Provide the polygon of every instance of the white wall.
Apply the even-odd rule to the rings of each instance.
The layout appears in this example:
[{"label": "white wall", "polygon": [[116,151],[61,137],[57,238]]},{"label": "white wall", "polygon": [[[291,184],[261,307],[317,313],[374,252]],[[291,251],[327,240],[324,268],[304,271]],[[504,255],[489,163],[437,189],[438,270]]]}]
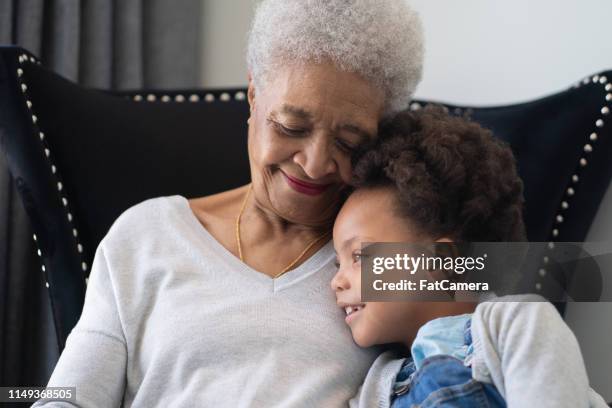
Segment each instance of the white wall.
[{"label": "white wall", "polygon": [[[510,1],[474,0],[411,0],[415,8],[421,13],[426,33],[426,55],[424,79],[417,91],[417,97],[460,104],[491,105],[519,102],[539,97],[566,88],[584,76],[606,69],[612,69],[612,0],[514,0]],[[244,55],[247,33],[255,0],[203,0],[203,59],[202,86],[246,86]],[[567,320],[579,339],[592,385],[608,401],[612,401],[612,303],[602,304],[572,304],[568,307]],[[612,189],[610,188],[587,240],[612,240]]]},{"label": "white wall", "polygon": [[252,17],[255,0],[202,0],[202,16],[203,20],[202,29],[202,72],[200,78],[202,87],[224,87],[247,86],[247,73],[245,61],[246,40],[247,34]]},{"label": "white wall", "polygon": [[506,1],[475,0],[411,0],[423,18],[426,34],[427,47],[424,78],[418,90],[419,97],[466,104],[499,104],[523,101],[545,95],[568,86],[584,76],[600,70],[612,68],[612,43],[609,39],[612,22],[612,2],[608,0],[519,0]]}]

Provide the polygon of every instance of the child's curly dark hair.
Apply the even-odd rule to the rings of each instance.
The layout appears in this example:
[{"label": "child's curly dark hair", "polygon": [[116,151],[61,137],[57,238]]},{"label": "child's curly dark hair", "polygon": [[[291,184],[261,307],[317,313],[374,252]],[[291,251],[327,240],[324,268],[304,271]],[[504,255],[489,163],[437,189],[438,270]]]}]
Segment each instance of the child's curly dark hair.
[{"label": "child's curly dark hair", "polygon": [[354,158],[354,188],[391,187],[395,189],[398,215],[408,219],[422,233],[435,238],[449,237],[455,241],[472,242],[522,241],[526,239],[522,217],[523,197],[523,184],[517,173],[515,159],[509,146],[476,123],[464,118],[451,116],[439,107],[430,106],[417,112],[402,112],[380,126],[378,143]]}]

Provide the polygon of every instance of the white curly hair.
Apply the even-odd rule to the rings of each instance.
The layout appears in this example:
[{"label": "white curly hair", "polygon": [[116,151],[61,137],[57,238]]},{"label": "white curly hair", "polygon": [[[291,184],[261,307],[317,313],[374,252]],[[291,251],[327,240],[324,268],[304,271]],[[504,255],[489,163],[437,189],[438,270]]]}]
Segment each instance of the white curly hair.
[{"label": "white curly hair", "polygon": [[291,64],[329,60],[340,70],[356,73],[385,93],[385,116],[389,116],[406,108],[421,78],[424,54],[423,31],[419,16],[409,5],[407,0],[262,0],[257,7],[248,38],[247,53],[247,64],[256,89],[260,89],[273,74],[283,67]]}]

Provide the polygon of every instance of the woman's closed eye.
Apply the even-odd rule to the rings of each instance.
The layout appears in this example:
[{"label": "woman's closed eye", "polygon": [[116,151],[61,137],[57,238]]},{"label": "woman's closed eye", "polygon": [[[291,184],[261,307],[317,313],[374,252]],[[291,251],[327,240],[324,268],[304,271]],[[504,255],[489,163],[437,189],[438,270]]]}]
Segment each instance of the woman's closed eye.
[{"label": "woman's closed eye", "polygon": [[351,143],[339,138],[336,139],[336,144],[339,148],[342,151],[348,154],[352,154],[353,153],[357,150],[357,146],[356,146]]},{"label": "woman's closed eye", "polygon": [[271,119],[267,119],[277,131],[285,135],[293,137],[301,137],[307,135],[308,129],[287,126],[282,124],[281,123]]}]

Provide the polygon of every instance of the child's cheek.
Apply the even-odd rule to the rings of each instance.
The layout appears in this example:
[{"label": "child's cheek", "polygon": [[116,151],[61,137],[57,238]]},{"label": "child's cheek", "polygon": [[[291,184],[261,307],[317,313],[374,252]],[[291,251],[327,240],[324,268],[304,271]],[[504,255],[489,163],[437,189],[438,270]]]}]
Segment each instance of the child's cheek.
[{"label": "child's cheek", "polygon": [[402,337],[401,329],[406,322],[406,316],[399,303],[389,302],[378,302],[368,304],[367,308],[369,313],[368,317],[370,329],[373,333],[376,333],[376,343],[379,344],[401,341]]}]

